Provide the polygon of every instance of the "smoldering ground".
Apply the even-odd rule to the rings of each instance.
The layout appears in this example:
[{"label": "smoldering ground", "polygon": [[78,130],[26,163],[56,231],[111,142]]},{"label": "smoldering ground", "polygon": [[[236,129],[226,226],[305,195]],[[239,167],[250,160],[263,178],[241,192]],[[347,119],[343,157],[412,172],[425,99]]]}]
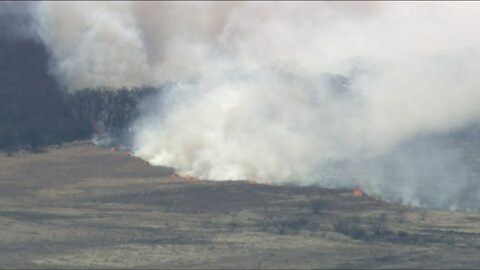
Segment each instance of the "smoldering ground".
[{"label": "smoldering ground", "polygon": [[476,3],[329,3],[252,3],[145,3],[141,2],[99,3],[65,3],[43,2],[30,4],[33,31],[51,52],[51,73],[71,92],[81,88],[108,85],[113,87],[169,84],[168,91],[146,105],[140,118],[133,125],[135,153],[152,164],[173,166],[180,172],[210,179],[253,179],[277,183],[316,184],[327,186],[359,186],[372,193],[415,205],[468,210],[478,209],[479,184],[476,178],[475,157],[469,149],[476,144],[477,137],[453,142],[449,139],[454,134],[468,133],[480,117],[479,67],[480,43],[478,29],[480,5]]}]

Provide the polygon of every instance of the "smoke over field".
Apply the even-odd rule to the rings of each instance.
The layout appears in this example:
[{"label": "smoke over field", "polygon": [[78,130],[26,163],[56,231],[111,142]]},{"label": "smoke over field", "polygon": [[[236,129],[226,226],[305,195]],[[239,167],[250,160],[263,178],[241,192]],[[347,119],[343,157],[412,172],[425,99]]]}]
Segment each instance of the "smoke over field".
[{"label": "smoke over field", "polygon": [[11,14],[23,10],[31,19],[30,27],[21,30],[44,44],[51,55],[49,69],[63,88],[74,94],[78,89],[108,86],[117,88],[147,85],[160,86],[165,90],[154,99],[150,98],[142,104],[140,117],[131,125],[134,153],[154,165],[174,166],[179,172],[209,179],[252,179],[276,183],[317,184],[325,186],[359,186],[368,192],[410,204],[453,209],[479,210],[480,185],[478,179],[478,123],[480,116],[480,29],[480,3],[356,3],[352,2],[288,3],[252,2],[230,3],[158,3],[154,2],[86,3],[40,2],[17,7],[12,3],[2,3]]}]

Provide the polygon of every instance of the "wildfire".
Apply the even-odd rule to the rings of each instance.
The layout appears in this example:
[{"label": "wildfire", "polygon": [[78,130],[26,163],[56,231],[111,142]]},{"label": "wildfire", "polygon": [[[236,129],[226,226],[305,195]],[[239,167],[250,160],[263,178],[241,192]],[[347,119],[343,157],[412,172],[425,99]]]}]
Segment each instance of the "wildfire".
[{"label": "wildfire", "polygon": [[259,181],[251,179],[249,179],[245,181],[249,184],[255,185],[256,184],[267,185],[271,186],[272,184],[272,182],[270,181]]},{"label": "wildfire", "polygon": [[355,197],[362,197],[364,196],[364,192],[360,189],[358,188],[354,188],[352,192],[352,195]]},{"label": "wildfire", "polygon": [[194,181],[198,181],[200,180],[196,177],[190,175],[186,175],[182,176],[178,175],[175,171],[170,174],[169,178],[173,180],[182,179],[185,181],[193,182]]},{"label": "wildfire", "polygon": [[186,181],[198,181],[198,178],[188,175],[184,175],[186,176],[183,176],[183,179]]}]

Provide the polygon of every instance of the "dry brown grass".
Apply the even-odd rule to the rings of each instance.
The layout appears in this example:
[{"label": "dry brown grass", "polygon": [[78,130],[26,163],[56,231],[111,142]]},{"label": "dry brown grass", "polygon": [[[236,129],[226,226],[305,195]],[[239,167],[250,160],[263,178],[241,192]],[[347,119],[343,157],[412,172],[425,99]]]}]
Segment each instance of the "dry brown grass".
[{"label": "dry brown grass", "polygon": [[351,190],[331,190],[314,187],[273,186],[241,182],[186,181],[170,178],[173,169],[149,166],[139,159],[83,142],[49,149],[44,154],[17,153],[12,157],[0,156],[0,262],[4,268],[206,268],[410,268],[480,268],[478,257],[480,246],[480,214],[430,211],[389,204],[366,197],[354,197]]}]

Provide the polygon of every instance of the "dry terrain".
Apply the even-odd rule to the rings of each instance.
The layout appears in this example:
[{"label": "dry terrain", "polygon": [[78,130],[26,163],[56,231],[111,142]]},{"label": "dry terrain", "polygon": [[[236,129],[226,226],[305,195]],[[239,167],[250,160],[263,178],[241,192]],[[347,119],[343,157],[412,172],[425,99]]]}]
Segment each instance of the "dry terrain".
[{"label": "dry terrain", "polygon": [[434,211],[390,204],[365,196],[354,196],[351,189],[335,190],[313,187],[274,186],[238,181],[200,181],[171,177],[173,169],[150,166],[124,152],[94,146],[84,141],[60,147],[52,147],[41,153],[17,153],[12,156],[0,155],[0,266],[6,268],[277,268],[480,268],[480,214]]}]

